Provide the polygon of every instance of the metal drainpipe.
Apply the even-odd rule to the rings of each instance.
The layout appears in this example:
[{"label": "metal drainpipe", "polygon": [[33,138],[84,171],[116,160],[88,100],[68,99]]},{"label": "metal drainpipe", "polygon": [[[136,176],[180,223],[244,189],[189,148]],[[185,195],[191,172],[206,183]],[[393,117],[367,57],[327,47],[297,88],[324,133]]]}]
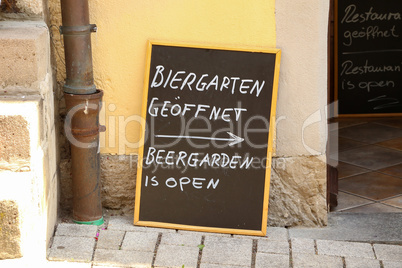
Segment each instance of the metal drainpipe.
[{"label": "metal drainpipe", "polygon": [[59,29],[63,35],[64,41],[66,72],[66,81],[63,89],[68,113],[66,117],[65,127],[66,135],[70,142],[71,150],[73,194],[73,219],[75,223],[98,225],[103,224],[103,218],[100,194],[100,167],[99,144],[99,132],[105,129],[99,125],[99,114],[103,92],[95,88],[93,75],[91,43],[91,32],[96,32],[96,25],[89,23],[89,9],[87,0],[61,0],[62,18],[62,25]]}]

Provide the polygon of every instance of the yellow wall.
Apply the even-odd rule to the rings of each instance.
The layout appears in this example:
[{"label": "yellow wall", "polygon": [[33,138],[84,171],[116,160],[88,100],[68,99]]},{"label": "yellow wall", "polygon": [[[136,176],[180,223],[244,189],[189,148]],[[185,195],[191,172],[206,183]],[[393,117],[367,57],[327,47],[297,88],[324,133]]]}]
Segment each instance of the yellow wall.
[{"label": "yellow wall", "polygon": [[105,92],[104,99],[104,108],[101,114],[101,123],[107,125],[107,132],[101,135],[101,153],[120,154],[129,154],[138,152],[135,144],[139,139],[139,124],[134,121],[134,116],[140,114],[144,79],[147,39],[177,43],[185,43],[217,46],[251,48],[266,48],[275,47],[276,43],[275,30],[275,0],[126,0],[90,0],[91,23],[97,24],[98,32],[92,35],[93,56],[95,84]]}]

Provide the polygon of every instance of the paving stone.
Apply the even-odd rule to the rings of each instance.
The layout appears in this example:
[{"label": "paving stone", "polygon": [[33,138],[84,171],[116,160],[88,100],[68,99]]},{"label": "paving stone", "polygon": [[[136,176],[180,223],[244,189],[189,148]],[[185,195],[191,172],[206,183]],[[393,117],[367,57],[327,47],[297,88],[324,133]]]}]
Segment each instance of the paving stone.
[{"label": "paving stone", "polygon": [[367,243],[348,242],[342,241],[318,240],[317,239],[317,244],[318,254],[321,255],[346,256],[344,257],[359,257],[364,258],[375,259],[374,253],[371,244]]},{"label": "paving stone", "polygon": [[270,267],[275,268],[288,268],[289,266],[289,255],[276,254],[262,253],[257,253],[256,256],[255,268],[266,268]]},{"label": "paving stone", "polygon": [[94,265],[112,265],[119,266],[142,267],[151,267],[152,261],[154,256],[153,252],[129,251],[118,250],[102,249],[96,249],[94,257]]},{"label": "paving stone", "polygon": [[[245,236],[239,235],[235,235],[223,233],[219,233],[205,232],[198,232],[183,230],[179,230],[176,232],[181,233],[195,233],[200,234],[204,236],[208,236],[223,237],[231,238],[236,237],[240,237],[244,238]],[[250,238],[250,236],[246,236],[248,238]]]},{"label": "paving stone", "polygon": [[121,266],[116,266],[108,265],[96,266],[98,265],[93,265],[92,268],[121,268]]},{"label": "paving stone", "polygon": [[196,247],[201,244],[202,236],[201,234],[194,232],[190,233],[164,233],[162,236],[160,244],[166,244],[184,246],[194,246]]},{"label": "paving stone", "polygon": [[385,261],[384,261],[383,262],[383,267],[386,268],[401,268],[402,266],[402,262]]},{"label": "paving stone", "polygon": [[198,258],[199,252],[199,248],[196,246],[190,247],[186,246],[170,245],[161,244],[158,248],[154,265],[156,267],[184,267],[188,268],[193,267],[197,267]]},{"label": "paving stone", "polygon": [[289,245],[288,241],[274,241],[265,239],[261,239],[259,240],[258,241],[258,248],[257,246],[258,252],[270,253],[281,254],[289,254]]},{"label": "paving stone", "polygon": [[130,216],[113,216],[109,217],[108,230],[117,230],[141,232],[176,232],[176,230],[172,229],[159,228],[155,228],[139,226],[134,225],[133,220],[134,222],[134,217]]},{"label": "paving stone", "polygon": [[343,268],[343,262],[341,257],[332,256],[320,255],[304,254],[300,254],[296,253],[298,254],[292,254],[293,266],[293,268],[303,268],[310,267],[314,268],[318,267],[335,268]]},{"label": "paving stone", "polygon": [[266,237],[271,240],[277,240],[275,241],[282,240],[288,240],[288,233],[286,228],[282,227],[267,227],[267,233]]},{"label": "paving stone", "polygon": [[[240,239],[260,239],[265,237],[258,236],[244,235],[238,235],[234,234],[232,235],[232,234],[225,237],[228,237]],[[222,235],[225,236],[225,234],[221,234],[222,237]],[[213,235],[217,235],[219,234],[215,234]],[[265,239],[267,239],[266,236]]]},{"label": "paving stone", "polygon": [[92,268],[121,268],[121,266],[117,266],[105,265],[100,266],[94,265],[93,264]]},{"label": "paving stone", "polygon": [[48,260],[59,260],[80,261],[87,262],[91,261],[95,244],[95,239],[86,237],[75,237],[59,236],[55,236],[53,242],[52,247],[50,248]]},{"label": "paving stone", "polygon": [[253,239],[245,239],[211,236],[206,236],[204,243],[205,247],[203,249],[201,263],[207,263],[227,265],[250,266],[251,262],[252,255],[252,251]]},{"label": "paving stone", "polygon": [[313,239],[295,238],[293,238],[292,240],[291,238],[292,253],[298,253],[311,254],[315,254],[315,250],[314,241]]},{"label": "paving stone", "polygon": [[95,237],[96,235],[98,226],[92,225],[75,224],[67,223],[61,223],[57,225],[57,229],[55,235],[56,236],[65,236],[84,237]]},{"label": "paving stone", "polygon": [[154,252],[154,251],[158,236],[158,233],[154,232],[127,232],[124,238],[122,245],[122,250],[130,250],[143,251]]},{"label": "paving stone", "polygon": [[125,231],[115,230],[101,230],[99,234],[97,246],[98,249],[112,249],[119,250],[119,248],[122,243],[125,233]]},{"label": "paving stone", "polygon": [[201,263],[200,268],[248,268],[251,266],[237,266],[229,265],[215,264],[205,263]]},{"label": "paving stone", "polygon": [[224,243],[233,244],[235,243],[246,244],[250,243],[252,245],[254,237],[247,236],[247,237],[240,238],[228,236],[220,236],[215,234],[205,235],[204,245],[212,245],[216,243]]},{"label": "paving stone", "polygon": [[402,245],[394,245],[378,244],[374,244],[374,248],[377,258],[381,260],[400,261],[402,262]]},{"label": "paving stone", "polygon": [[345,263],[347,268],[380,268],[380,264],[379,260],[367,259],[363,258],[345,257]]}]

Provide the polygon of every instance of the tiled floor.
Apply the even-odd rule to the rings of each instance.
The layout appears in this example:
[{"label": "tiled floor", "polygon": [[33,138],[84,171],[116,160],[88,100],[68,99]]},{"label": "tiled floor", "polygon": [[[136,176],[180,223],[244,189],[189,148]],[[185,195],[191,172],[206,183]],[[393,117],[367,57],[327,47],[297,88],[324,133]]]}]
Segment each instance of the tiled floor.
[{"label": "tiled floor", "polygon": [[334,210],[338,212],[373,213],[402,212],[402,118],[351,118],[349,119],[338,119],[338,124],[331,133],[332,141],[338,141],[338,155],[335,153],[331,153],[331,158],[338,159],[339,192],[338,197],[338,205]]}]

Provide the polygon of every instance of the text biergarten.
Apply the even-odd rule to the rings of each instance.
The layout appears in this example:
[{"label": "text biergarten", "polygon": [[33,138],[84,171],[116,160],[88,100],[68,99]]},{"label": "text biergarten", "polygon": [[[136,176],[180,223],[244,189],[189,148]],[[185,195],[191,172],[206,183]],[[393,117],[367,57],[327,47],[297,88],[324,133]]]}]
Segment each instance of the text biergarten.
[{"label": "text biergarten", "polygon": [[278,49],[261,51],[174,45],[149,42],[142,116],[147,124],[143,132],[144,144],[140,151],[140,165],[137,172],[137,185],[134,223],[138,225],[203,231],[259,235],[265,235],[267,219],[270,167],[272,150],[272,135],[274,124],[269,124],[275,113],[280,54]]}]

